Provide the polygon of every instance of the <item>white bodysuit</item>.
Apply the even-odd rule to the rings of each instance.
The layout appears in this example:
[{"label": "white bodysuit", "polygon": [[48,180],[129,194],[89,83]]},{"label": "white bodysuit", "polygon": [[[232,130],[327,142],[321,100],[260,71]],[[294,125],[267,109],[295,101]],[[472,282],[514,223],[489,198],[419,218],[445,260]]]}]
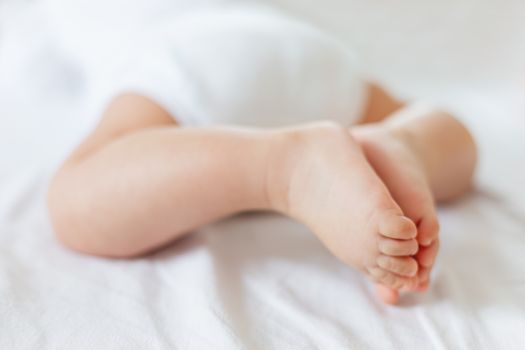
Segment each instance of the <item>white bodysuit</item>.
[{"label": "white bodysuit", "polygon": [[[348,125],[356,121],[362,111],[366,99],[364,85],[359,78],[356,58],[349,49],[332,37],[313,26],[260,3],[245,5],[235,1],[208,1],[198,6],[195,1],[189,10],[173,10],[175,2],[157,0],[144,3],[143,12],[151,11],[145,15],[138,14],[124,22],[125,16],[110,15],[107,30],[101,29],[96,48],[86,49],[87,38],[74,51],[84,50],[83,60],[90,55],[99,66],[113,60],[114,65],[99,72],[106,86],[111,86],[111,94],[133,91],[149,97],[169,111],[180,124],[190,126],[216,124],[229,124],[266,127],[281,126],[325,119],[335,120]],[[130,34],[108,40],[105,48],[102,40],[115,36],[114,27]],[[128,48],[113,47],[129,39]],[[172,7],[163,15],[161,3]],[[73,45],[80,39],[76,33],[72,41]],[[114,7],[125,10],[125,2]],[[111,2],[99,8],[107,9]],[[114,56],[103,56],[110,51]],[[177,4],[189,4],[186,0]]]}]

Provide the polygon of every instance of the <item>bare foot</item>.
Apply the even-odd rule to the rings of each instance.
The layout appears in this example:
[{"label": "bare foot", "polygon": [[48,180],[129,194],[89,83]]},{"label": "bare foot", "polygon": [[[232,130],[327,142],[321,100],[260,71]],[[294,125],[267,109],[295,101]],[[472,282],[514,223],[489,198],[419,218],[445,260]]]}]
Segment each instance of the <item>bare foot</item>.
[{"label": "bare foot", "polygon": [[[282,148],[270,167],[268,179],[269,196],[278,210],[304,223],[313,231],[332,253],[344,262],[361,271],[375,281],[393,289],[416,288],[417,282],[418,262],[411,256],[417,253],[418,245],[416,238],[417,229],[413,221],[406,217],[391,196],[388,190],[369,164],[359,146],[353,139],[346,128],[330,123],[318,123],[309,126],[287,131],[287,146]],[[393,302],[386,297],[385,302]]]},{"label": "bare foot", "polygon": [[[417,149],[411,144],[409,136],[399,127],[394,128],[382,123],[355,127],[351,132],[362,148],[369,162],[388,188],[392,196],[403,211],[403,213],[416,223],[418,232],[417,239],[420,246],[418,252],[415,256],[419,266],[418,277],[419,283],[415,290],[423,291],[427,289],[429,281],[429,274],[436,257],[439,243],[438,236],[439,226],[435,209],[434,201],[421,160],[418,158]],[[398,297],[397,292],[379,285],[378,290],[383,299],[388,299],[396,302]]]}]

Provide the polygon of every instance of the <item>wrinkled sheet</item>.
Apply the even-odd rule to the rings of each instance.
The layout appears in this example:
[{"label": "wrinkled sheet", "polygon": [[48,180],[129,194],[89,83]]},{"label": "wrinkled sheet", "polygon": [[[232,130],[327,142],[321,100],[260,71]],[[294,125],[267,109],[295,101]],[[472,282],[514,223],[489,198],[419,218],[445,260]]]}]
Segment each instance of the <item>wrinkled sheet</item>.
[{"label": "wrinkled sheet", "polygon": [[[244,215],[212,225],[151,256],[131,261],[116,261],[84,256],[65,250],[54,241],[45,207],[45,188],[56,165],[93,126],[103,98],[94,91],[87,64],[74,55],[77,48],[55,33],[61,24],[50,17],[64,3],[49,0],[50,12],[32,3],[0,3],[0,349],[426,349],[522,349],[525,345],[525,105],[525,51],[520,18],[523,6],[517,2],[444,1],[426,5],[417,1],[401,1],[398,6],[358,1],[336,2],[325,11],[299,11],[299,16],[318,25],[358,49],[363,57],[364,71],[406,97],[422,97],[441,104],[460,115],[476,135],[480,148],[480,164],[474,191],[460,201],[441,207],[442,247],[430,290],[425,294],[403,296],[400,306],[384,306],[374,298],[370,286],[361,276],[335,260],[304,227],[285,218],[269,215]],[[289,1],[281,6],[290,12],[300,1]],[[325,18],[343,18],[347,21],[329,21]]]}]

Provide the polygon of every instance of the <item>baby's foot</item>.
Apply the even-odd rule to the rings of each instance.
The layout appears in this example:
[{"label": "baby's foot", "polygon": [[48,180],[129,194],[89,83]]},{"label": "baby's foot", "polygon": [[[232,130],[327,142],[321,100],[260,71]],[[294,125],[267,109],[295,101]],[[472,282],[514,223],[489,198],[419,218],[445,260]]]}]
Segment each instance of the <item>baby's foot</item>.
[{"label": "baby's foot", "polygon": [[[428,183],[422,163],[408,137],[399,127],[395,129],[383,124],[355,127],[351,132],[362,148],[369,162],[388,188],[392,196],[402,209],[404,214],[417,224],[418,234],[417,239],[420,246],[416,256],[419,266],[418,276],[419,284],[416,289],[422,291],[427,289],[428,285],[430,272],[436,257],[439,243],[438,238],[439,225],[437,220],[433,196]],[[383,298],[395,301],[398,297],[397,292],[379,285],[378,289]]]},{"label": "baby's foot", "polygon": [[286,132],[287,145],[270,166],[268,181],[269,195],[275,208],[306,224],[319,238],[336,257],[366,274],[373,280],[395,290],[406,288],[415,288],[417,281],[418,264],[412,256],[417,253],[418,245],[416,240],[417,230],[413,221],[406,217],[391,196],[388,190],[369,164],[360,148],[345,128],[329,123],[321,123]]}]

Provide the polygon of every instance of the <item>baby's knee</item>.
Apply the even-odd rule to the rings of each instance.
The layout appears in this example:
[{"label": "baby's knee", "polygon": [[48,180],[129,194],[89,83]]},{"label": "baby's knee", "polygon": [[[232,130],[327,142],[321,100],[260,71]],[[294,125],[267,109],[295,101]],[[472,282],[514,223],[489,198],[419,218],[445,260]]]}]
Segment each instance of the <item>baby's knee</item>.
[{"label": "baby's knee", "polygon": [[74,170],[64,166],[54,177],[48,189],[47,199],[48,211],[54,235],[58,242],[68,249],[84,254],[112,258],[130,258],[142,255],[143,251],[122,245],[114,244],[105,231],[97,224],[106,219],[97,215],[94,211],[97,205],[92,201],[96,201],[96,196],[88,195],[82,190],[83,186],[79,183]]},{"label": "baby's knee", "polygon": [[68,169],[62,168],[56,173],[49,186],[47,196],[47,203],[49,216],[55,237],[63,246],[76,251],[83,251],[85,250],[82,244],[81,235],[76,226],[79,218],[74,215],[75,209],[75,203],[71,203],[71,196],[75,193],[70,191],[74,190],[68,186]]}]

